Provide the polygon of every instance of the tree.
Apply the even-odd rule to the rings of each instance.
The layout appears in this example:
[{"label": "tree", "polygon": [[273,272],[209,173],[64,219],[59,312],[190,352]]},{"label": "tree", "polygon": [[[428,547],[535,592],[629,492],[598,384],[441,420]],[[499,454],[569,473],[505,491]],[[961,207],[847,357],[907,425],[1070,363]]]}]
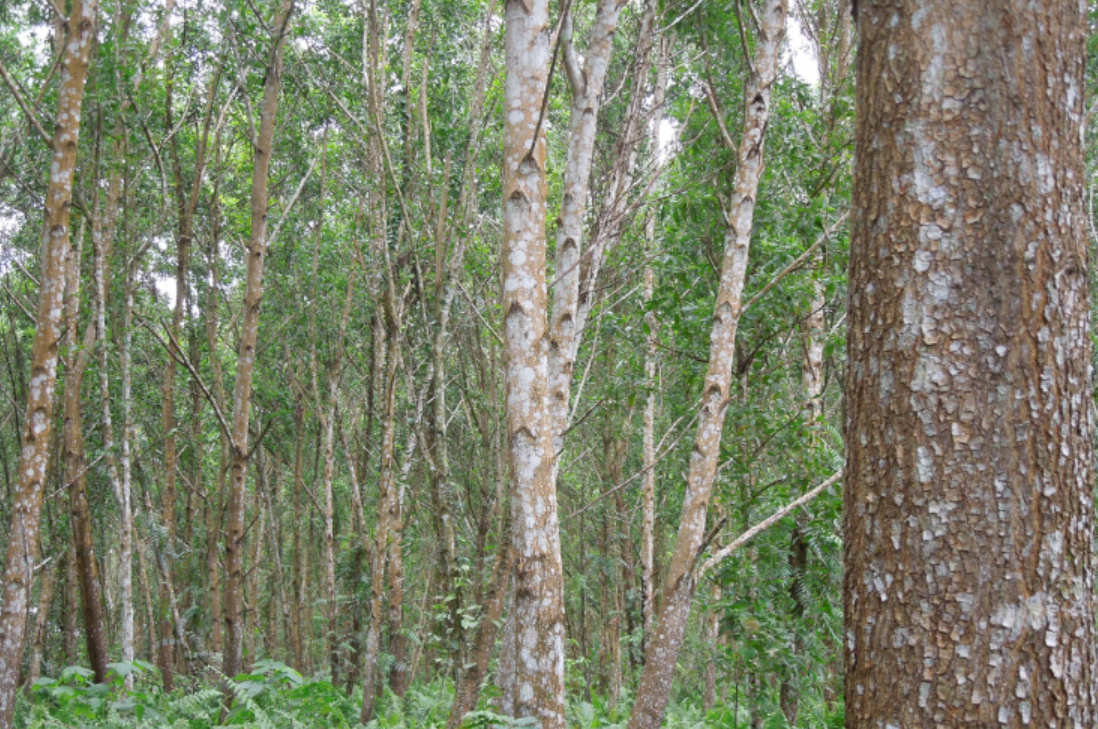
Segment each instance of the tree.
[{"label": "tree", "polygon": [[744,130],[738,147],[736,174],[728,209],[720,282],[712,320],[709,357],[693,448],[690,459],[686,493],[676,544],[663,589],[663,598],[654,635],[647,639],[644,670],[629,724],[630,729],[657,728],[662,722],[697,583],[695,568],[705,542],[706,516],[717,471],[725,416],[731,397],[732,367],[735,354],[737,332],[743,308],[743,296],[758,190],[764,167],[764,145],[771,112],[771,90],[777,75],[779,51],[784,36],[787,7],[786,0],[767,0],[758,29],[758,38],[744,97]]},{"label": "tree", "polygon": [[257,351],[259,312],[263,289],[263,272],[267,252],[268,180],[281,85],[285,37],[294,8],[294,0],[282,0],[271,25],[271,47],[258,128],[254,142],[254,164],[251,197],[251,227],[247,250],[246,288],[243,305],[231,432],[232,436],[225,564],[227,579],[224,602],[225,648],[222,672],[229,678],[243,670],[243,583],[244,509],[245,484],[250,453],[248,446],[253,374]]},{"label": "tree", "polygon": [[98,9],[97,0],[74,0],[67,21],[68,38],[64,46],[56,129],[50,138],[32,115],[32,120],[52,151],[41,244],[42,274],[34,339],[31,351],[31,376],[17,476],[17,493],[13,506],[3,587],[3,603],[0,609],[0,726],[11,726],[26,631],[26,619],[36,558],[39,551],[39,527],[53,425],[53,409],[65,287],[66,261],[69,250],[73,183],[80,131],[81,110]]},{"label": "tree", "polygon": [[846,382],[845,585],[847,726],[1094,726],[1096,719],[1092,434],[1090,411],[1090,344],[1082,148],[1084,39],[1087,22],[1079,2],[989,3],[921,0],[902,3],[860,2],[855,180]]},{"label": "tree", "polygon": [[515,617],[514,644],[501,648],[515,656],[514,712],[521,717],[534,716],[545,729],[564,727],[564,630],[563,575],[556,493],[553,477],[553,426],[549,405],[547,298],[545,272],[547,195],[544,99],[549,67],[548,0],[508,0],[506,7],[506,74],[504,94],[503,195],[502,299],[507,415],[506,441],[513,482],[514,596],[511,608]]}]

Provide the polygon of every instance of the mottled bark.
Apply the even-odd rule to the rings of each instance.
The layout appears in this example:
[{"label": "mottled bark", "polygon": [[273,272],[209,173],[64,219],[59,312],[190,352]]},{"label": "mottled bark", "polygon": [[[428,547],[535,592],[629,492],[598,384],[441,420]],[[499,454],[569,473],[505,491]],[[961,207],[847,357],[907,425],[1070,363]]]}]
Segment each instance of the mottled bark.
[{"label": "mottled bark", "polygon": [[767,0],[760,22],[751,71],[745,85],[743,136],[738,147],[736,175],[726,220],[727,228],[719,287],[714,308],[709,359],[695,439],[690,459],[686,490],[679,531],[663,591],[663,600],[655,633],[647,647],[645,666],[628,729],[655,729],[662,723],[696,585],[694,566],[703,542],[708,504],[717,469],[721,436],[730,395],[736,333],[740,318],[757,191],[763,170],[763,150],[766,130],[770,117],[771,88],[776,78],[787,10],[787,0]]},{"label": "mottled bark", "polygon": [[[134,631],[134,604],[132,570],[133,552],[133,525],[131,496],[128,489],[129,481],[123,482],[115,447],[109,379],[109,344],[106,326],[107,284],[110,268],[110,259],[122,186],[122,171],[120,163],[109,178],[105,210],[102,215],[96,215],[93,221],[93,241],[95,252],[96,353],[98,357],[98,374],[102,420],[103,447],[107,458],[108,473],[119,511],[119,565],[120,639],[123,661],[132,663],[135,658]],[[117,128],[112,152],[117,160],[124,155],[124,145]],[[127,688],[132,688],[132,675],[125,678]],[[124,388],[123,399],[130,398],[129,388]],[[123,378],[128,386],[128,370]]]},{"label": "mottled bark", "polygon": [[[563,197],[556,237],[552,317],[549,326],[548,376],[550,389],[548,405],[551,422],[554,453],[559,454],[563,448],[563,440],[569,417],[574,366],[586,319],[594,300],[590,290],[597,279],[601,250],[588,250],[586,266],[581,266],[582,241],[589,196],[590,177],[603,90],[621,10],[622,0],[600,0],[588,39],[586,56],[581,68],[573,47],[571,17],[566,18],[562,30],[562,54],[571,92],[569,139],[563,182]],[[587,295],[581,303],[581,272],[585,267],[587,274],[584,288]],[[553,462],[553,489],[559,469],[559,456]]]},{"label": "mottled bark", "polygon": [[846,716],[849,727],[924,726],[1089,727],[1098,722],[1095,639],[1093,487],[1088,269],[1082,138],[1086,7],[1075,0],[994,3],[914,1],[860,3],[854,207],[851,252],[846,412],[845,553]]},{"label": "mottled bark", "polygon": [[508,0],[506,7],[506,74],[504,91],[503,228],[502,261],[507,447],[513,481],[512,511],[515,558],[513,613],[515,622],[514,643],[501,649],[515,657],[514,715],[536,718],[544,729],[564,728],[564,623],[563,580],[556,492],[553,481],[553,420],[549,411],[547,300],[545,273],[546,239],[546,152],[542,106],[549,64],[548,0]]},{"label": "mottled bark", "polygon": [[[655,546],[656,524],[655,502],[656,490],[655,423],[657,402],[660,395],[657,386],[657,355],[659,322],[655,310],[645,312],[646,335],[644,369],[644,381],[646,390],[642,430],[642,462],[644,473],[642,480],[641,575],[642,596],[643,648],[645,652],[655,627],[656,608],[655,601]],[[661,36],[656,64],[657,77],[653,93],[653,107],[655,112],[649,122],[649,142],[651,151],[658,159],[662,151],[660,140],[660,126],[664,116],[663,109],[668,79],[668,69],[671,44],[667,36]],[[645,223],[646,250],[651,254],[657,247],[657,229],[655,212],[649,210]],[[655,272],[651,265],[645,265],[643,277],[643,295],[646,308],[650,305],[655,292]]]},{"label": "mottled bark", "polygon": [[98,0],[73,0],[68,21],[69,41],[64,47],[56,127],[52,142],[52,159],[46,195],[41,257],[39,305],[31,351],[31,377],[18,470],[18,483],[12,507],[0,617],[0,726],[11,725],[20,666],[24,651],[27,607],[30,595],[34,564],[39,547],[39,527],[53,422],[54,394],[64,288],[65,265],[69,247],[69,229],[73,179],[80,128],[81,110],[89,58],[94,39]]},{"label": "mottled bark", "polygon": [[224,603],[225,645],[222,673],[231,678],[244,669],[243,644],[243,579],[244,502],[249,451],[248,442],[253,372],[256,354],[259,312],[263,288],[263,271],[267,252],[266,235],[268,206],[267,187],[282,76],[284,36],[294,8],[294,0],[282,0],[272,26],[272,48],[267,70],[258,132],[254,144],[254,163],[251,196],[251,228],[247,249],[247,262],[234,399],[225,555],[226,586]]}]

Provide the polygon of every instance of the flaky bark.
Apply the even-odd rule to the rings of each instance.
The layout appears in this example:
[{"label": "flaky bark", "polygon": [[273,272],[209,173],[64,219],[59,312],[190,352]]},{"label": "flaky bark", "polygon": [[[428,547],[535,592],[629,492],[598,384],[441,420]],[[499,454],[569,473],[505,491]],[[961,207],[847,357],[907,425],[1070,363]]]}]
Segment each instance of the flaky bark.
[{"label": "flaky bark", "polygon": [[740,318],[757,191],[763,170],[763,148],[770,115],[771,88],[776,78],[787,9],[787,0],[766,0],[750,72],[745,88],[743,135],[738,148],[736,173],[727,219],[724,255],[711,332],[710,356],[687,479],[687,485],[679,531],[663,591],[663,599],[656,630],[647,647],[645,666],[628,729],[655,729],[662,723],[696,585],[694,568],[703,541],[709,500],[717,469],[722,431],[729,399],[736,334]]},{"label": "flaky bark", "polygon": [[42,240],[39,305],[31,354],[31,377],[18,470],[18,484],[12,508],[0,618],[0,727],[11,724],[26,631],[26,616],[35,560],[38,553],[41,509],[53,422],[53,410],[66,259],[69,246],[69,229],[73,179],[80,129],[81,109],[90,53],[94,38],[98,0],[73,0],[68,21],[69,38],[64,48],[56,127],[52,142],[52,159],[46,198]]},{"label": "flaky bark", "polygon": [[244,500],[249,457],[248,438],[253,373],[256,354],[259,312],[263,288],[263,271],[267,252],[266,235],[268,205],[267,188],[282,75],[284,36],[294,8],[294,0],[282,0],[272,26],[272,49],[265,82],[259,129],[256,138],[251,200],[251,230],[247,250],[247,265],[233,408],[229,496],[225,556],[226,585],[224,606],[225,646],[222,673],[231,678],[243,670],[243,570]]},{"label": "flaky bark", "polygon": [[1073,0],[995,3],[916,0],[860,3],[856,141],[846,384],[845,585],[847,727],[915,726],[1090,727],[1098,722],[1095,640],[1092,396],[1083,158],[1085,5]]},{"label": "flaky bark", "polygon": [[515,582],[512,612],[515,617],[514,644],[502,648],[516,657],[514,712],[519,717],[535,717],[544,729],[564,728],[564,624],[563,581],[556,493],[553,481],[553,423],[548,405],[548,366],[547,297],[545,276],[546,146],[541,113],[549,62],[548,0],[508,0],[506,7],[506,74],[504,96],[503,224],[502,261],[507,447],[514,487],[512,499]]}]

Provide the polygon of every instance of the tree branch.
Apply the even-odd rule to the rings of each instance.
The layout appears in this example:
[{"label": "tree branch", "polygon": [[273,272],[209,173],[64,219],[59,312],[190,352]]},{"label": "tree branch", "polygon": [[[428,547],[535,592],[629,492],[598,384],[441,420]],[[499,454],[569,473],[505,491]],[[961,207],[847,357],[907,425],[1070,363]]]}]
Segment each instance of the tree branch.
[{"label": "tree branch", "polygon": [[0,76],[3,80],[29,121],[37,132],[45,142],[49,148],[53,149],[53,137],[46,132],[39,120],[33,109],[28,105],[14,80],[9,74],[2,62],[0,62]]},{"label": "tree branch", "polygon": [[164,326],[165,332],[170,339],[171,345],[161,338],[147,321],[138,317],[140,323],[165,349],[169,355],[178,363],[183,365],[189,372],[199,386],[216,416],[223,432],[228,439],[232,441],[232,433],[217,402],[192,364],[186,357],[181,356],[182,350],[169,328]]},{"label": "tree branch", "polygon": [[843,473],[841,469],[817,486],[745,532],[732,542],[719,550],[704,563],[698,571],[699,580],[707,571],[717,566],[725,559],[753,538],[770,527],[795,510],[813,500],[842,478]]},{"label": "tree branch", "polygon": [[821,234],[815,242],[796,259],[780,272],[760,291],[756,294],[742,307],[741,312],[746,311],[788,274],[804,263],[812,253],[822,245],[847,218],[849,211],[846,211],[828,228]]},{"label": "tree branch", "polygon": [[563,53],[564,66],[573,97],[577,99],[582,98],[586,92],[586,79],[575,53],[573,38],[573,20],[571,10],[566,15],[561,31],[561,42]]}]

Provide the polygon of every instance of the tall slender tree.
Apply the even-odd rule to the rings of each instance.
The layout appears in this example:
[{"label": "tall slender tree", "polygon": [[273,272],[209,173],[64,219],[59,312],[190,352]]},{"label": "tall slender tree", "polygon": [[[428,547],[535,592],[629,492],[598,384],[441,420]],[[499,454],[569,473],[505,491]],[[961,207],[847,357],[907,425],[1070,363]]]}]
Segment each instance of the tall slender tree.
[{"label": "tall slender tree", "polygon": [[544,106],[549,66],[549,0],[508,0],[506,7],[503,178],[502,306],[507,414],[506,435],[513,484],[512,511],[515,558],[512,644],[501,649],[514,657],[515,672],[513,710],[518,717],[534,717],[544,729],[564,728],[564,627],[563,572],[554,474],[553,421],[549,408],[547,294],[545,277],[547,196]]},{"label": "tall slender tree", "polygon": [[225,645],[222,672],[232,678],[243,670],[243,591],[244,573],[243,564],[245,495],[249,456],[248,442],[254,366],[257,352],[259,310],[262,297],[264,264],[267,254],[268,180],[282,80],[285,38],[294,8],[294,0],[281,0],[270,27],[272,35],[259,124],[254,141],[254,164],[251,194],[251,227],[247,250],[247,265],[231,429],[232,434],[225,557],[226,586],[224,603]]},{"label": "tall slender tree", "polygon": [[[98,0],[73,0],[66,24],[67,38],[63,48],[55,133],[47,140],[52,153],[45,204],[41,252],[40,287],[35,333],[31,351],[31,376],[17,476],[17,489],[12,507],[0,617],[0,727],[11,726],[20,667],[24,651],[28,606],[39,543],[40,516],[50,453],[56,373],[61,333],[66,263],[69,250],[73,183],[81,124],[81,110],[90,55],[93,49],[98,7]],[[33,123],[45,134],[36,118]]]},{"label": "tall slender tree", "polygon": [[723,260],[710,337],[710,354],[703,389],[698,422],[687,478],[687,487],[676,545],[668,570],[656,628],[646,647],[645,666],[629,723],[629,729],[655,729],[662,723],[697,583],[695,571],[704,540],[708,507],[716,475],[725,416],[732,395],[731,382],[737,332],[743,307],[742,299],[753,227],[756,200],[764,166],[764,145],[771,112],[772,87],[777,77],[779,54],[785,32],[788,0],[767,0],[757,30],[756,44],[744,93],[744,120],[742,136],[737,151],[737,166],[726,222]]}]

